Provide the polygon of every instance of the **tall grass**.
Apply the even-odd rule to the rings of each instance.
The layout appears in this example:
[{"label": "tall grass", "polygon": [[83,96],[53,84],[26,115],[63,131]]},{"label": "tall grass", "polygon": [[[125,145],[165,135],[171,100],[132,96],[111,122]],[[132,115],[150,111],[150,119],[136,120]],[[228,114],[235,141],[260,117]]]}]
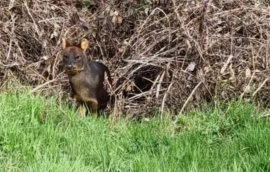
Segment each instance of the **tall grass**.
[{"label": "tall grass", "polygon": [[89,117],[83,120],[78,118],[76,112],[64,105],[58,106],[55,98],[47,99],[26,93],[8,93],[0,95],[0,171],[25,171],[29,172],[50,171],[54,172],[115,171],[194,171],[270,171],[270,122],[266,119],[257,119],[261,112],[252,104],[233,102],[203,111],[194,111],[180,117],[176,123],[167,118],[161,120],[158,116],[149,122],[128,121],[124,119],[112,123],[110,118],[95,118]]}]

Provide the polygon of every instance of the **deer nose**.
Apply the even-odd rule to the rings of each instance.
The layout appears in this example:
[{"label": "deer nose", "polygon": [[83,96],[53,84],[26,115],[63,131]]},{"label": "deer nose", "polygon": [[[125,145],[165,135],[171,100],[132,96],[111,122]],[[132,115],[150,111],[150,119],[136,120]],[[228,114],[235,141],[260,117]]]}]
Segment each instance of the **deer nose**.
[{"label": "deer nose", "polygon": [[72,68],[72,65],[67,65],[67,68],[70,69]]}]

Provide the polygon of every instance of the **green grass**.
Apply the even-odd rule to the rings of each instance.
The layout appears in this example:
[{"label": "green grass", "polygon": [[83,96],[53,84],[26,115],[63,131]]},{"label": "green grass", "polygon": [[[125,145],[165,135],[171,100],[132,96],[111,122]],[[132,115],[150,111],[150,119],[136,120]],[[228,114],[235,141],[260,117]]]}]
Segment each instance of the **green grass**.
[{"label": "green grass", "polygon": [[161,119],[157,117],[149,122],[139,122],[122,119],[113,123],[111,118],[93,118],[79,119],[74,111],[64,106],[58,107],[54,98],[46,99],[26,93],[7,93],[0,96],[0,171],[55,172],[124,171],[134,171],[165,172],[194,171],[204,172],[215,171],[238,171],[270,171],[270,124],[268,119],[260,119],[256,118],[262,113],[254,105],[245,103],[233,102],[200,112],[194,111],[180,117],[176,123],[166,118]]}]

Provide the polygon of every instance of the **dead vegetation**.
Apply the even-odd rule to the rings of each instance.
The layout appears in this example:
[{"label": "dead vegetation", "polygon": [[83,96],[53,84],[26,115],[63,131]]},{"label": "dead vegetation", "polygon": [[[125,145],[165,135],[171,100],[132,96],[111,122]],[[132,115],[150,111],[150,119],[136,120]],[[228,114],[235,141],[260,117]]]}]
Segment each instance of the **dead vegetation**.
[{"label": "dead vegetation", "polygon": [[66,99],[68,87],[67,76],[63,73],[61,60],[58,56],[61,49],[60,43],[63,36],[76,42],[84,37],[90,40],[91,47],[87,53],[92,60],[100,60],[111,69],[114,87],[110,92],[116,97],[115,106],[111,109],[111,113],[137,115],[145,114],[154,110],[169,111],[177,114],[194,107],[200,107],[205,101],[226,100],[239,97],[248,100],[254,100],[266,106],[270,100],[269,64],[270,44],[270,8],[265,4],[255,1],[241,0],[219,1],[212,0],[204,1],[180,1],[175,0],[163,1],[153,1],[127,0],[123,2],[118,0],[102,1],[87,0],[51,1],[44,0],[28,1],[0,1],[0,85],[2,90],[16,83],[29,84],[33,87],[33,91],[43,91],[48,96],[57,94],[61,99]]}]

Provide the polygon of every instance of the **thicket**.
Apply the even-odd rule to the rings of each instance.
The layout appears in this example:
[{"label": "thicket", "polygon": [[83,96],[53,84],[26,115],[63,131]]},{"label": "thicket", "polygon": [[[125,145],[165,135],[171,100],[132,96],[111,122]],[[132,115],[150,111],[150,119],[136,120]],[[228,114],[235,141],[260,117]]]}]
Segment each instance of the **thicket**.
[{"label": "thicket", "polygon": [[232,0],[226,1],[219,1],[215,0],[201,1],[189,0],[185,1],[171,0],[166,1],[150,0],[110,0],[106,1],[82,0],[51,1],[43,0],[27,1],[0,1],[0,73],[1,89],[7,89],[15,84],[25,84],[33,86],[33,91],[43,91],[46,96],[57,94],[60,99],[67,99],[69,88],[67,77],[64,73],[59,54],[61,50],[61,41],[64,37],[76,42],[83,38],[87,38],[92,43],[87,53],[90,60],[99,60],[106,64],[111,70],[114,86],[110,91],[116,98],[115,104],[110,111],[122,114],[139,115],[148,113],[153,110],[168,111],[175,114],[194,107],[200,107],[205,101],[228,100],[239,97],[246,100],[253,100],[264,105],[269,104],[269,85],[270,23],[269,2],[265,1]]}]

